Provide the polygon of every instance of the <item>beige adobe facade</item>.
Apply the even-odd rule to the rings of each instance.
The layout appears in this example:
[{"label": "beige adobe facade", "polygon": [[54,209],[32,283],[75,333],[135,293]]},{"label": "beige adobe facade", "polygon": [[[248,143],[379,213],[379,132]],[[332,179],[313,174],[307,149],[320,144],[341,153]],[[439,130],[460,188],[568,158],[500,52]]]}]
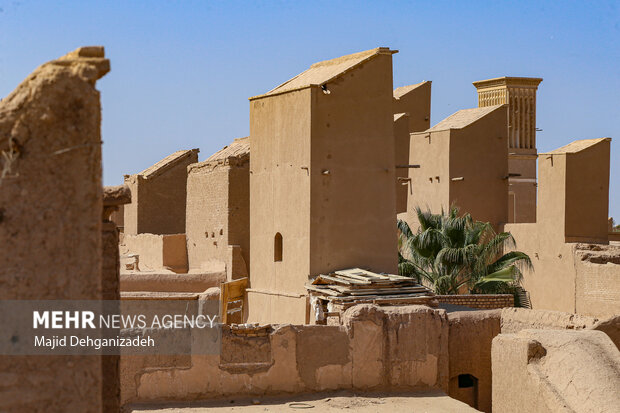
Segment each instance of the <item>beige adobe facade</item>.
[{"label": "beige adobe facade", "polygon": [[408,175],[411,167],[409,163],[410,145],[410,133],[427,130],[430,126],[431,96],[431,81],[424,81],[417,84],[397,88],[393,90],[394,134],[395,144],[396,186],[396,209],[400,219],[406,219],[408,195],[412,192]]},{"label": "beige adobe facade", "polygon": [[311,65],[309,69],[264,95],[250,98],[250,134],[252,149],[250,165],[250,245],[252,257],[250,265],[251,287],[248,291],[249,321],[305,323],[308,319],[308,304],[304,284],[313,276],[337,269],[363,267],[373,271],[396,273],[397,267],[395,221],[396,211],[393,124],[392,58],[393,50],[378,48]]},{"label": "beige adobe facade", "polygon": [[145,233],[146,234],[128,235],[124,235],[120,242],[120,251],[123,257],[123,264],[129,264],[129,268],[123,268],[123,273],[127,270],[133,271],[167,273],[179,273],[183,274],[188,272],[188,265],[186,239],[185,234],[174,234],[164,235]]},{"label": "beige adobe facade", "polygon": [[[594,318],[559,312],[509,308],[500,310],[450,312],[419,305],[389,307],[364,304],[346,309],[341,325],[285,325],[264,326],[246,330],[224,327],[222,353],[215,355],[196,355],[171,363],[167,360],[138,357],[122,357],[122,399],[124,404],[164,401],[187,402],[210,399],[249,397],[255,398],[286,393],[293,395],[346,390],[363,392],[420,392],[432,390],[443,392],[483,412],[514,411],[526,403],[536,403],[541,393],[549,391],[565,398],[574,398],[573,390],[557,380],[563,374],[578,379],[579,389],[607,389],[604,393],[596,391],[594,397],[585,404],[603,406],[614,396],[612,384],[620,378],[618,352],[608,332],[609,321],[618,329],[618,320],[600,321]],[[571,336],[563,342],[539,339],[537,358],[544,370],[546,359],[541,353],[548,351],[552,367],[542,371],[552,373],[553,379],[542,389],[535,371],[529,370],[524,353],[514,343],[513,337],[564,337],[566,332]],[[573,357],[575,345],[593,357]],[[532,339],[518,343],[530,346],[536,344]],[[565,342],[572,347],[568,352],[561,349]],[[562,356],[565,360],[563,366],[554,365]],[[514,392],[515,388],[528,388],[527,392]],[[574,411],[583,411],[573,403]],[[587,375],[590,382],[581,381]]]},{"label": "beige adobe facade", "polygon": [[177,151],[137,174],[125,176],[125,184],[130,187],[132,194],[132,203],[124,207],[124,233],[130,235],[147,233],[156,234],[178,234],[185,233],[186,205],[187,166],[198,161],[198,149]]},{"label": "beige adobe facade", "polygon": [[238,139],[203,162],[188,165],[186,218],[187,226],[187,251],[190,272],[200,271],[225,265],[229,280],[247,276],[250,259],[250,176],[249,172],[250,160],[250,146],[249,137]]},{"label": "beige adobe facade", "polygon": [[394,131],[395,155],[396,195],[396,211],[399,218],[406,219],[407,204],[408,197],[411,192],[411,187],[409,177],[409,154],[410,140],[409,121],[410,115],[407,113],[399,113],[394,115]]},{"label": "beige adobe facade", "polygon": [[509,180],[508,205],[508,222],[535,222],[536,216],[536,157],[537,153],[536,144],[536,92],[542,78],[512,77],[503,77],[479,81],[473,83],[478,92],[478,107],[484,107],[502,104],[508,105],[508,152]]},{"label": "beige adobe facade", "polygon": [[541,210],[537,217],[537,223],[554,225],[559,230],[556,236],[564,237],[564,242],[580,242],[607,243],[607,223],[609,196],[610,138],[579,140],[547,153],[541,153],[539,162],[540,180],[540,203]]},{"label": "beige adobe facade", "polygon": [[533,308],[557,310],[603,317],[620,313],[620,286],[618,282],[620,247],[607,244],[607,229],[610,152],[610,137],[577,141],[548,153],[539,155],[539,177],[537,223],[510,224],[505,226],[505,230],[511,232],[516,240],[518,249],[531,257],[534,267],[534,272],[525,271],[523,286],[529,293]]},{"label": "beige adobe facade", "polygon": [[510,413],[529,412],[541,413],[554,412],[620,412],[620,399],[617,394],[620,387],[620,376],[617,371],[620,364],[620,353],[612,341],[602,331],[558,331],[529,329],[515,334],[502,334],[493,339],[492,352],[493,379],[492,402],[493,411]]},{"label": "beige adobe facade", "polygon": [[492,223],[496,228],[506,222],[507,214],[506,194],[508,189],[508,163],[506,139],[507,114],[505,104],[487,107],[461,110],[450,116],[428,130],[411,134],[410,164],[420,167],[409,169],[411,192],[408,198],[408,212],[407,221],[413,229],[417,228],[416,205],[423,209],[429,208],[434,213],[438,213],[442,210],[447,211],[451,205],[457,205],[463,213],[470,213],[474,219]]},{"label": "beige adobe facade", "polygon": [[410,133],[426,130],[430,127],[431,103],[431,91],[432,81],[424,81],[417,84],[399,87],[393,90],[393,114],[405,113],[409,113],[409,129]]},{"label": "beige adobe facade", "polygon": [[[101,173],[100,95],[94,84],[110,70],[110,62],[105,57],[103,47],[82,47],[58,59],[41,65],[11,93],[0,101],[0,246],[0,300],[97,300],[118,298],[118,284],[115,280],[118,259],[104,260],[104,241],[112,241],[112,254],[117,243],[115,229],[101,223],[104,208]],[[0,359],[1,383],[0,412],[90,412],[119,411],[118,360],[97,356],[17,356],[1,355]]]}]

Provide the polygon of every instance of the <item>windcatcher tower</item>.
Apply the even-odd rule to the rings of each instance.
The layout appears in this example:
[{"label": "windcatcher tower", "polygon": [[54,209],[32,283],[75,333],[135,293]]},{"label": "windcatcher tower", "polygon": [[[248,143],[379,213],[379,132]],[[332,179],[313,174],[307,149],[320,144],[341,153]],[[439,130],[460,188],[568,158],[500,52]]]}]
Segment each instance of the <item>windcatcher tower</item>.
[{"label": "windcatcher tower", "polygon": [[502,77],[479,81],[473,83],[478,92],[478,107],[484,107],[502,104],[508,104],[508,163],[509,173],[508,214],[508,222],[536,222],[536,160],[537,156],[536,141],[536,94],[538,86],[543,79],[539,78],[513,77]]}]

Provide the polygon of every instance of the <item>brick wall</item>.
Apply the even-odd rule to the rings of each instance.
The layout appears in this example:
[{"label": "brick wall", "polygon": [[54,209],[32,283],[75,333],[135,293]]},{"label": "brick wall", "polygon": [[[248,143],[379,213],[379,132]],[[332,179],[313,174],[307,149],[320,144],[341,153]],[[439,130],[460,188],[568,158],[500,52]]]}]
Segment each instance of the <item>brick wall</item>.
[{"label": "brick wall", "polygon": [[[188,169],[187,187],[186,230],[189,265],[192,270],[202,268],[207,263],[214,260],[227,263],[231,257],[230,245],[239,246],[241,255],[245,261],[245,265],[249,265],[249,156],[237,158],[228,158],[224,161],[207,161],[191,165]],[[247,275],[247,270],[243,269],[238,275]]]},{"label": "brick wall", "polygon": [[186,230],[189,265],[190,269],[200,269],[207,261],[216,260],[226,262],[229,232],[228,227],[229,223],[228,218],[229,203],[228,194],[230,165],[214,165],[203,162],[191,165],[188,169],[186,222],[187,226]]},{"label": "brick wall", "polygon": [[509,307],[514,307],[514,296],[510,294],[489,295],[485,294],[469,294],[467,295],[438,295],[434,297],[441,303],[439,304],[448,304],[465,306],[473,308],[488,309],[493,309]]},{"label": "brick wall", "polygon": [[138,204],[137,229],[138,233],[169,234],[178,234],[185,233],[186,229],[187,166],[198,161],[197,151],[158,175],[148,179],[138,179],[138,185],[142,186],[139,190]]}]

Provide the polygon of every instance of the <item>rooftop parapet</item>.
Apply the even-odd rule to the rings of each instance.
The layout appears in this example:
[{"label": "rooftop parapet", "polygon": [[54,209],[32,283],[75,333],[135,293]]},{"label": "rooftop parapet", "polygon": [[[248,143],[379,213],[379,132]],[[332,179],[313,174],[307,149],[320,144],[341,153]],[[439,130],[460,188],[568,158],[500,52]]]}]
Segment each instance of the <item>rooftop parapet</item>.
[{"label": "rooftop parapet", "polygon": [[479,108],[465,109],[457,112],[443,120],[428,130],[428,132],[433,132],[454,129],[463,129],[484,117],[495,110],[501,107],[503,105],[495,105]]},{"label": "rooftop parapet", "polygon": [[237,138],[230,144],[226,146],[212,155],[204,161],[188,165],[188,172],[206,167],[214,167],[220,165],[241,165],[247,162],[250,156],[250,137],[244,137],[242,138]]},{"label": "rooftop parapet", "polygon": [[169,169],[195,154],[196,156],[199,152],[199,149],[191,149],[189,150],[180,150],[173,153],[169,155],[142,171],[137,174],[146,179],[151,179],[155,177],[160,175]]},{"label": "rooftop parapet", "polygon": [[352,54],[329,60],[318,62],[311,65],[310,68],[273,89],[262,95],[251,97],[248,100],[253,100],[307,88],[310,87],[321,87],[376,56],[382,54],[387,54],[391,55],[397,53],[397,50],[391,50],[386,47],[380,47]]}]

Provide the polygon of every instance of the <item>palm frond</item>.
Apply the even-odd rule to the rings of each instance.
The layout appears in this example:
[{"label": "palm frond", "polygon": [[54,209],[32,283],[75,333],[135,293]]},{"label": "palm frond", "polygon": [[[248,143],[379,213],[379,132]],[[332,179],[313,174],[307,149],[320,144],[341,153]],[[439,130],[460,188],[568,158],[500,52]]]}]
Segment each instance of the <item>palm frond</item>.
[{"label": "palm frond", "polygon": [[491,230],[492,232],[492,227],[488,223],[478,222],[474,222],[465,234],[466,238],[465,243],[468,244],[479,244],[486,236]]},{"label": "palm frond", "polygon": [[445,238],[441,231],[436,229],[428,229],[418,233],[411,240],[411,246],[414,251],[420,255],[427,258],[436,256],[435,255],[440,251],[444,244]]},{"label": "palm frond", "polygon": [[518,251],[510,251],[499,258],[492,263],[487,267],[487,273],[492,273],[512,265],[516,265],[518,269],[525,269],[532,270],[533,268],[532,263],[530,257],[526,254],[522,252]]},{"label": "palm frond", "polygon": [[418,220],[420,224],[420,231],[424,231],[428,229],[437,228],[436,221],[433,216],[430,210],[423,211],[418,205],[415,209]]},{"label": "palm frond", "polygon": [[397,222],[397,227],[401,234],[407,239],[412,237],[413,235],[412,231],[409,225],[406,221],[398,219]]},{"label": "palm frond", "polygon": [[515,281],[515,277],[518,273],[518,269],[514,266],[511,266],[497,271],[487,276],[480,279],[475,283],[474,288],[479,288],[483,287],[488,284],[495,283],[511,283]]},{"label": "palm frond", "polygon": [[468,286],[470,292],[513,292],[522,279],[522,269],[531,268],[531,259],[525,254],[518,251],[511,251],[504,254],[505,249],[511,250],[515,248],[514,237],[508,232],[496,233],[491,225],[487,222],[476,221],[467,213],[461,215],[457,207],[452,204],[448,210],[441,209],[441,214],[433,214],[428,208],[424,211],[419,207],[414,208],[420,224],[415,234],[406,222],[398,221],[398,227],[402,241],[399,237],[399,248],[406,256],[399,254],[399,271],[404,275],[416,277],[419,281],[434,289],[437,294],[458,294],[463,286]]}]

